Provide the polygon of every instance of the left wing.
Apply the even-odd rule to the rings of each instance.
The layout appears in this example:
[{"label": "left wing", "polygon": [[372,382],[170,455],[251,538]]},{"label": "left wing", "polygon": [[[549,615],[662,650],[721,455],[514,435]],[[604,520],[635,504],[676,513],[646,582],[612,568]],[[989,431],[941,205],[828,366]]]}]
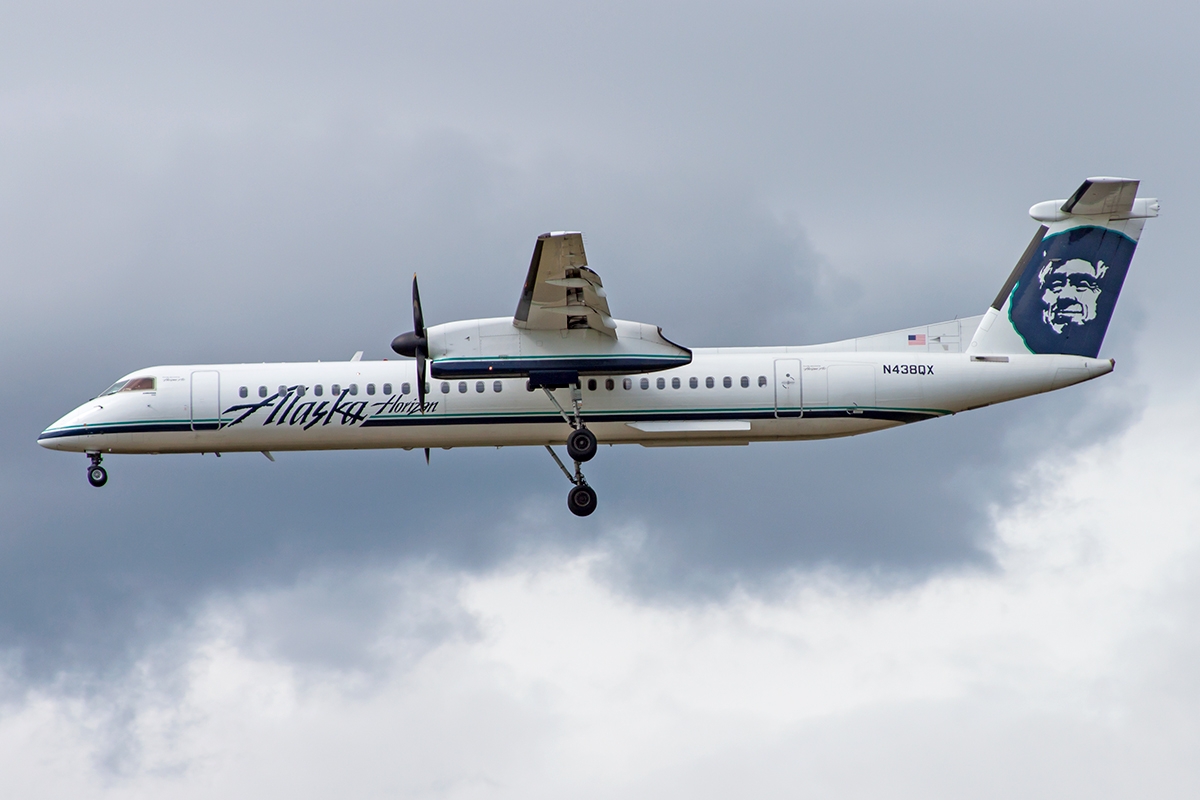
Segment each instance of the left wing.
[{"label": "left wing", "polygon": [[514,318],[514,326],[530,330],[557,330],[590,329],[616,339],[616,324],[611,315],[600,277],[587,267],[582,234],[578,232],[551,232],[538,236],[528,273]]}]

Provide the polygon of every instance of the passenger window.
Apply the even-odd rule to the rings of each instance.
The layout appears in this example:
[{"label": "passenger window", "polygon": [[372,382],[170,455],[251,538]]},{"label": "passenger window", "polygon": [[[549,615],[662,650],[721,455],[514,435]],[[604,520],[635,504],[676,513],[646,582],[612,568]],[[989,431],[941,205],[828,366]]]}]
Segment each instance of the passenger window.
[{"label": "passenger window", "polygon": [[632,379],[628,378],[623,378],[622,385],[624,390],[632,390]]},{"label": "passenger window", "polygon": [[698,381],[697,377],[691,377],[689,380],[689,387],[693,389],[698,388]]},{"label": "passenger window", "polygon": [[331,395],[341,395],[341,386],[338,384],[332,384],[331,387]]},{"label": "passenger window", "polygon": [[595,379],[589,379],[587,382],[587,389],[590,391],[595,391],[597,388],[597,383]]},{"label": "passenger window", "polygon": [[444,395],[450,393],[450,384],[447,382],[441,382],[441,391]]},{"label": "passenger window", "polygon": [[649,378],[643,377],[640,381],[640,385],[641,389],[645,390],[649,389]]},{"label": "passenger window", "polygon": [[375,394],[376,390],[375,384],[369,382],[366,387],[366,391],[367,395],[372,396]]},{"label": "passenger window", "polygon": [[749,388],[750,384],[750,380],[748,376],[742,376],[740,382],[741,388]]},{"label": "passenger window", "polygon": [[484,381],[476,381],[476,393],[485,393],[485,385]]},{"label": "passenger window", "polygon": [[501,380],[496,380],[493,384],[493,391],[496,393],[501,393],[503,389],[503,384]]},{"label": "passenger window", "polygon": [[706,377],[705,382],[706,388],[714,388],[714,378],[710,376],[711,377]]},{"label": "passenger window", "polygon": [[679,389],[681,386],[680,378],[676,377],[672,377],[672,389]]},{"label": "passenger window", "polygon": [[458,391],[461,393],[467,393],[467,383],[464,381],[460,381],[458,385]]},{"label": "passenger window", "polygon": [[358,392],[358,388],[357,384],[350,384],[348,388],[351,396],[357,396]]},{"label": "passenger window", "polygon": [[318,397],[323,395],[323,385],[314,385],[314,394]]},{"label": "passenger window", "polygon": [[248,387],[242,385],[239,389],[239,397],[243,398],[247,398],[249,394]]},{"label": "passenger window", "polygon": [[306,396],[307,392],[307,387],[301,385],[296,388],[297,397],[302,397]]},{"label": "passenger window", "polygon": [[278,395],[281,397],[285,396],[288,392],[287,387],[282,385],[278,386]]},{"label": "passenger window", "polygon": [[656,384],[657,388],[661,390],[665,388],[665,379],[661,377],[656,379]]},{"label": "passenger window", "polygon": [[760,375],[758,379],[758,386],[763,387],[767,386],[767,380],[766,376]]},{"label": "passenger window", "polygon": [[613,390],[615,388],[615,384],[614,380],[610,378],[605,380],[605,389],[609,391]]},{"label": "passenger window", "polygon": [[258,389],[258,396],[261,398],[265,398],[268,394],[268,390],[266,386],[260,386]]},{"label": "passenger window", "polygon": [[731,388],[732,384],[732,380],[730,376],[726,376],[723,380],[723,384],[724,388]]}]

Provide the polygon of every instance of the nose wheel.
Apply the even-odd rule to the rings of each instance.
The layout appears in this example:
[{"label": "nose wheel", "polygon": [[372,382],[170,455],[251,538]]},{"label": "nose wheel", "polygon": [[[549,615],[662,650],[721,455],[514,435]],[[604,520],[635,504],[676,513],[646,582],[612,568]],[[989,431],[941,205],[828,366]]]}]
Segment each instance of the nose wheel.
[{"label": "nose wheel", "polygon": [[101,454],[97,452],[87,453],[92,462],[88,470],[88,480],[91,485],[98,488],[104,486],[108,479],[106,470],[100,465],[102,458]]}]

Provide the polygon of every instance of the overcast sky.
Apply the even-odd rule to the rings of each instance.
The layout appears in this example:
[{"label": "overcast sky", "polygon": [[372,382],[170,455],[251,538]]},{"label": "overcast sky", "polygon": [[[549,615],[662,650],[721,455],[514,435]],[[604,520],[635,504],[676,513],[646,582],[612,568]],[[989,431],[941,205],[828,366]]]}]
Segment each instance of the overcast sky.
[{"label": "overcast sky", "polygon": [[[1192,230],[1198,217],[1197,11],[1190,3],[1079,2],[770,4],[362,3],[10,3],[0,6],[0,506],[0,785],[18,797],[615,797],[1063,797],[1195,796],[1200,787],[1200,686],[1195,677],[1200,569]],[[599,512],[582,521],[565,510],[566,483],[541,449],[435,451],[429,468],[417,452],[320,453],[110,457],[104,491],[86,485],[84,457],[38,448],[39,431],[125,373],[153,364],[389,357],[390,338],[410,328],[409,278],[419,271],[427,322],[511,314],[538,233],[579,228],[617,316],[661,325],[669,338],[689,346],[813,343],[983,313],[1035,230],[1028,206],[1071,193],[1090,174],[1136,177],[1164,209],[1147,227],[1101,355],[1118,359],[1112,376],[1053,394],[851,440],[699,449],[604,448],[587,472],[600,494]]]}]

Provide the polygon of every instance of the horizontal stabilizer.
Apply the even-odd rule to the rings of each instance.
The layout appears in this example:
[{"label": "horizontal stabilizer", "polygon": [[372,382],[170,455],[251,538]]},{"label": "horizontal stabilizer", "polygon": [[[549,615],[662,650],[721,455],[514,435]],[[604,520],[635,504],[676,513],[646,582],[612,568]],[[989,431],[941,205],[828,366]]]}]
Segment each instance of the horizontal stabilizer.
[{"label": "horizontal stabilizer", "polygon": [[1157,217],[1159,209],[1157,200],[1152,198],[1136,198],[1139,181],[1130,179],[1109,177],[1096,177],[1085,180],[1072,196],[1064,200],[1047,201],[1034,205],[1029,212],[1033,219],[1044,222],[1056,222],[1081,217],[1102,217],[1114,220]]},{"label": "horizontal stabilizer", "polygon": [[1139,181],[1117,178],[1089,178],[1079,188],[1061,207],[1062,211],[1075,216],[1127,216],[1130,212],[1137,193]]}]

